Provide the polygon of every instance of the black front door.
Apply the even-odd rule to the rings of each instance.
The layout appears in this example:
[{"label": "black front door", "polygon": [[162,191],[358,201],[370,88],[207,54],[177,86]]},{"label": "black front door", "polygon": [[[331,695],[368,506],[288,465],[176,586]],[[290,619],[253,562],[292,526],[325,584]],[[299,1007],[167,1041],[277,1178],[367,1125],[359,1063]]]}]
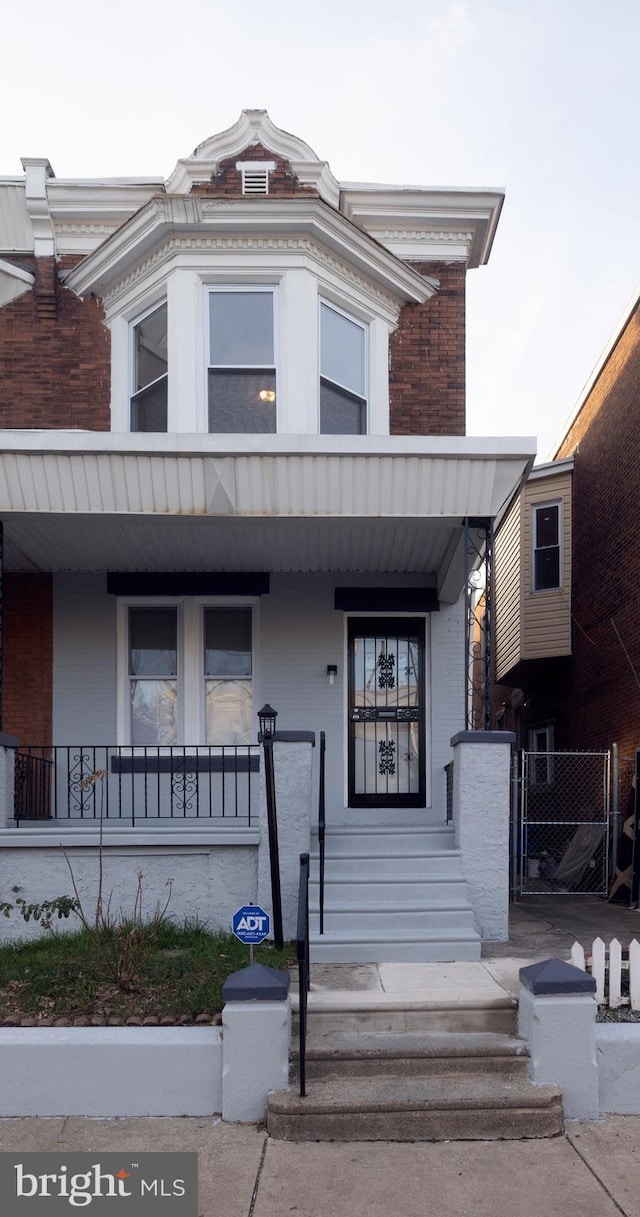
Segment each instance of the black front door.
[{"label": "black front door", "polygon": [[423,618],[349,618],[349,707],[349,805],[354,807],[379,806],[412,807],[425,805],[425,724],[424,685],[425,624]]}]

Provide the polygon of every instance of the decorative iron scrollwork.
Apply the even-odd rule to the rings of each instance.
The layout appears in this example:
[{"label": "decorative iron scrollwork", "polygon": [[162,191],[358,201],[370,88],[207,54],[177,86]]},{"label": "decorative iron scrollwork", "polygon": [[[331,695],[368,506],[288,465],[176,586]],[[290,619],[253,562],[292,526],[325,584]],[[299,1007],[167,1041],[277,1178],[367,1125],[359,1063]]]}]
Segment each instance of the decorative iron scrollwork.
[{"label": "decorative iron scrollwork", "polygon": [[381,776],[387,775],[391,776],[395,775],[396,770],[395,757],[396,745],[394,741],[390,740],[386,741],[382,740],[378,743],[379,763],[378,771]]},{"label": "decorative iron scrollwork", "polygon": [[355,721],[374,721],[376,717],[376,712],[375,708],[369,707],[355,707],[352,712],[352,719]]},{"label": "decorative iron scrollwork", "polygon": [[379,671],[378,680],[378,689],[395,689],[395,656],[381,651],[378,657],[377,666]]},{"label": "decorative iron scrollwork", "polygon": [[419,720],[419,711],[418,707],[399,707],[397,711],[397,720],[405,722],[414,722]]}]

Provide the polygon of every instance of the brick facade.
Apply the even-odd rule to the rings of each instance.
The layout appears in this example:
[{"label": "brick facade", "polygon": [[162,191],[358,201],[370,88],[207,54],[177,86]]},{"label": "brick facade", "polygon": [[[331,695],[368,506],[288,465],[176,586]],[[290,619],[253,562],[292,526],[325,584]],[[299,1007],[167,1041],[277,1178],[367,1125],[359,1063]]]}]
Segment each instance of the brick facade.
[{"label": "brick facade", "polygon": [[622,755],[632,754],[640,744],[640,616],[637,591],[640,567],[640,532],[637,519],[640,488],[640,305],[636,307],[559,450],[558,457],[575,454],[573,485],[573,563],[572,594],[574,621],[571,661],[564,718],[564,734],[572,747],[601,748],[618,741]]},{"label": "brick facade", "polygon": [[101,305],[94,299],[83,301],[59,282],[57,271],[74,265],[79,259],[67,258],[58,263],[52,258],[19,258],[19,265],[37,275],[34,288],[0,310],[0,428],[84,428],[92,430],[110,430],[110,334],[104,324]]},{"label": "brick facade", "polygon": [[274,162],[276,167],[269,173],[268,186],[268,196],[250,196],[254,198],[276,197],[317,196],[318,192],[314,186],[302,184],[292,169],[289,162],[271,152],[260,144],[253,144],[240,153],[219,162],[218,169],[208,183],[196,183],[192,188],[191,193],[201,195],[243,198],[241,170],[236,169],[236,163],[244,161],[257,162],[261,161]]},{"label": "brick facade", "polygon": [[3,585],[3,730],[16,735],[23,745],[50,744],[52,736],[52,683],[53,671],[52,578],[50,574],[6,574]]},{"label": "brick facade", "polygon": [[412,264],[422,274],[439,279],[441,288],[424,304],[407,304],[402,309],[398,326],[390,341],[390,430],[393,435],[465,435],[465,267],[459,264],[443,263]]}]

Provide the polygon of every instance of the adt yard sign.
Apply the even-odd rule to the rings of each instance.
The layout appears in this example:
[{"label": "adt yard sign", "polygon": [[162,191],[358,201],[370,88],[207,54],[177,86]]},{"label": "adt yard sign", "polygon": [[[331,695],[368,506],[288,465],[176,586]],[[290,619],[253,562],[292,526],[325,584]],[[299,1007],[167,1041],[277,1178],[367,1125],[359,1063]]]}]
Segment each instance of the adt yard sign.
[{"label": "adt yard sign", "polygon": [[232,919],[232,933],[245,945],[258,945],[267,937],[270,931],[270,919],[269,914],[259,906],[246,905],[237,910]]}]

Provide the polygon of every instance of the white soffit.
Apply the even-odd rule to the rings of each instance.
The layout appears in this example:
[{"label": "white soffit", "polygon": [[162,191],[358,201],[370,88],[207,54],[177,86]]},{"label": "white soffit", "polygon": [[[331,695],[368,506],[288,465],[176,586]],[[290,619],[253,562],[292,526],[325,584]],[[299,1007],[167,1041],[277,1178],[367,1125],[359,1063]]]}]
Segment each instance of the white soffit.
[{"label": "white soffit", "polygon": [[372,184],[342,183],[341,209],[347,217],[398,256],[410,260],[431,259],[464,260],[470,269],[485,264],[489,257],[504,198],[504,190],[462,189],[390,186]]}]

